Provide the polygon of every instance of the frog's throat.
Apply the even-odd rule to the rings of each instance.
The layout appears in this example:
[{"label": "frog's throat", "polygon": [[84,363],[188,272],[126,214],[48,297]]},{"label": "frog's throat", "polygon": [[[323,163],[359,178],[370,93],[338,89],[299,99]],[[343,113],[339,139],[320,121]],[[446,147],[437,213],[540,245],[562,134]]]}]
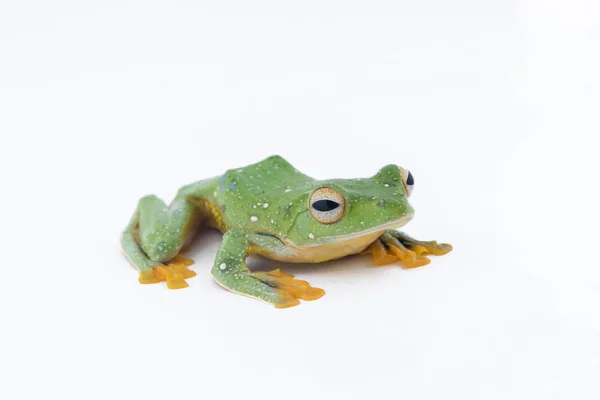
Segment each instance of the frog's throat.
[{"label": "frog's throat", "polygon": [[281,261],[296,262],[309,262],[307,263],[321,262],[359,253],[380,237],[385,231],[399,228],[403,226],[412,219],[414,213],[411,213],[389,223],[361,231],[345,235],[327,238],[321,238],[321,243],[312,243],[299,245],[289,240],[284,240],[286,244],[294,250]]}]

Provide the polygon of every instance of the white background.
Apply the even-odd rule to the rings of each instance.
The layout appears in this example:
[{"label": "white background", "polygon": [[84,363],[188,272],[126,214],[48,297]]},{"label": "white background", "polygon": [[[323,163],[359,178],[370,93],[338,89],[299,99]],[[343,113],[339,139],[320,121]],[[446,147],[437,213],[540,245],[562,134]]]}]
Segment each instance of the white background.
[{"label": "white background", "polygon": [[[228,399],[386,398],[427,399],[600,399],[600,276],[598,248],[598,147],[600,96],[600,3],[594,0],[454,1],[249,1],[227,2],[191,1],[0,1],[0,117],[2,189],[1,250],[0,395],[1,399]],[[415,237],[451,242],[456,250],[421,269],[404,270],[397,266],[373,268],[365,255],[319,265],[282,266],[328,292],[324,298],[283,311],[225,291],[212,282],[209,271],[221,237],[215,233],[200,235],[191,253],[198,273],[186,290],[170,291],[163,285],[139,286],[136,273],[120,253],[118,239],[140,196],[153,192],[170,202],[178,186],[280,153],[303,172],[318,178],[370,176],[386,163],[397,163],[413,171],[417,184],[411,200],[417,215],[405,230]],[[268,269],[281,265],[254,259],[254,267]]]}]

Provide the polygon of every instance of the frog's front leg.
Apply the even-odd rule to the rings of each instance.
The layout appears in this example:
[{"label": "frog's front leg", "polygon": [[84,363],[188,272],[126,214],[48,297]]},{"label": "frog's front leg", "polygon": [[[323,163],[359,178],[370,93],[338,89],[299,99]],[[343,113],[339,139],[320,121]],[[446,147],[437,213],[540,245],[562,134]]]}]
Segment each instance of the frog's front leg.
[{"label": "frog's front leg", "polygon": [[452,246],[444,243],[439,244],[435,241],[420,241],[412,238],[404,233],[397,231],[387,231],[367,248],[363,253],[371,253],[373,257],[373,263],[376,265],[385,265],[393,263],[400,260],[406,268],[413,268],[429,264],[430,260],[424,256],[431,255],[444,255],[452,250]]},{"label": "frog's front leg", "polygon": [[323,296],[325,292],[321,289],[312,287],[305,281],[294,279],[293,275],[282,272],[278,269],[268,272],[253,272],[249,270],[245,262],[246,257],[253,252],[257,252],[252,247],[264,245],[264,237],[260,234],[229,231],[224,235],[222,243],[216,257],[214,266],[211,272],[217,283],[229,291],[258,299],[271,304],[278,308],[285,308],[299,305],[299,299],[306,300],[315,300]]}]

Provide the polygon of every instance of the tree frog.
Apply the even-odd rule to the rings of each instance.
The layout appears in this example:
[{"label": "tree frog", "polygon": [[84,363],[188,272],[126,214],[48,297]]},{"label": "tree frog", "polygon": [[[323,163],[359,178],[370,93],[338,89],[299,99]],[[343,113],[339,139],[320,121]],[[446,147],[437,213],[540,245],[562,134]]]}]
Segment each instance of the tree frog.
[{"label": "tree frog", "polygon": [[134,213],[121,238],[122,249],[130,261],[139,271],[139,282],[145,284],[164,282],[171,289],[188,287],[186,279],[196,275],[189,267],[194,262],[180,254],[200,227],[216,228],[224,233],[211,273],[216,282],[227,290],[269,303],[279,308],[295,306],[302,300],[314,300],[324,296],[324,291],[277,269],[269,272],[251,271],[244,261],[249,255],[256,254],[275,260],[296,263],[319,263],[357,253],[371,253],[374,265],[384,265],[399,261],[407,268],[419,267],[431,262],[425,255],[444,255],[453,248],[448,244],[416,240],[396,230],[412,219],[414,211],[408,201],[414,185],[414,177],[409,171],[396,165],[386,165],[371,178],[316,180],[300,172],[280,156],[273,156],[252,165],[229,170],[222,175],[183,186],[169,206],[152,194],[141,198]]}]

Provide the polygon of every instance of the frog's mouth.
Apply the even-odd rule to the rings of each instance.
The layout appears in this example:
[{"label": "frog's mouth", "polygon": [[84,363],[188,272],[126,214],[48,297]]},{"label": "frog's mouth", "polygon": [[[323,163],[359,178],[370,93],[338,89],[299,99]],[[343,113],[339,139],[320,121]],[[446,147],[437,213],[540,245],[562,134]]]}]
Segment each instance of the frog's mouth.
[{"label": "frog's mouth", "polygon": [[[369,244],[376,240],[384,231],[397,229],[407,224],[413,217],[413,213],[410,213],[396,220],[390,222],[386,224],[356,232],[345,235],[330,237],[324,237],[321,239],[325,242],[341,242],[352,241],[367,237],[376,236]],[[308,244],[301,247],[305,247],[319,246],[323,244]]]},{"label": "frog's mouth", "polygon": [[286,244],[293,249],[293,254],[286,257],[284,261],[316,263],[343,257],[347,255],[356,254],[361,252],[380,237],[385,231],[399,228],[403,226],[412,219],[413,214],[411,213],[389,223],[349,234],[340,236],[322,238],[320,243],[302,245],[286,240]]}]

